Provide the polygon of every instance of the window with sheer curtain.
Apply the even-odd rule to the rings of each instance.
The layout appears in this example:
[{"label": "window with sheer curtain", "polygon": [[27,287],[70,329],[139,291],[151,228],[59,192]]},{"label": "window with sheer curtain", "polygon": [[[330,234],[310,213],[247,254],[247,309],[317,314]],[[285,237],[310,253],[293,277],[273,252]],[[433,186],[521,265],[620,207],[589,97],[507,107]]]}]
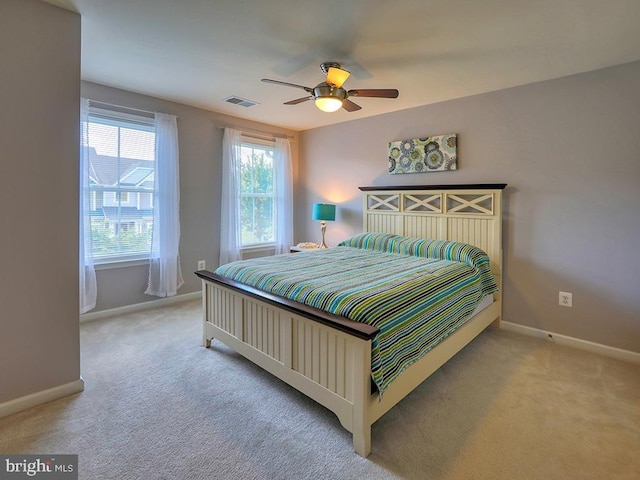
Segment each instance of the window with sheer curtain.
[{"label": "window with sheer curtain", "polygon": [[220,264],[240,259],[246,251],[253,249],[268,250],[277,254],[287,252],[293,240],[293,186],[291,148],[288,138],[261,139],[248,135],[243,135],[241,131],[226,127],[223,137],[222,193],[221,197]]},{"label": "window with sheer curtain", "polygon": [[86,98],[81,98],[80,147],[80,208],[79,249],[80,271],[80,311],[84,313],[96,307],[97,287],[94,264],[146,259],[149,266],[148,282],[145,294],[163,297],[174,296],[183,284],[179,255],[180,231],[179,207],[180,199],[179,176],[179,151],[177,119],[174,115],[156,112],[145,115],[130,114],[125,106],[112,109],[99,108]]},{"label": "window with sheer curtain", "polygon": [[154,118],[150,118],[90,107],[88,119],[87,134],[89,170],[89,210],[93,259],[95,263],[102,263],[149,258],[152,240],[155,172],[155,133]]},{"label": "window with sheer curtain", "polygon": [[247,247],[265,245],[273,245],[275,241],[275,228],[276,208],[274,179],[274,147],[273,143],[250,141],[241,141],[240,178],[240,209],[241,243],[242,247]]}]

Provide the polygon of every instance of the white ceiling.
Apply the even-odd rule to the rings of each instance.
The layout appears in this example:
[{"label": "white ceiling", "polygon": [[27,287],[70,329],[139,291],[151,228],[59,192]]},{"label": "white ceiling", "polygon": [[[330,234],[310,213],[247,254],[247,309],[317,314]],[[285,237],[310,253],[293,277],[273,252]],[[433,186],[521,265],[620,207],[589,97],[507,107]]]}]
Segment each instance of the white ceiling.
[{"label": "white ceiling", "polygon": [[[252,120],[302,130],[606,67],[640,60],[640,0],[225,0],[44,0],[82,14],[82,79]],[[260,82],[265,77],[313,87],[324,79],[318,65],[327,60],[338,61],[352,73],[344,88],[398,88],[399,99],[353,98],[363,109],[357,112],[322,113],[310,101],[291,107],[281,103],[306,95],[302,90]],[[230,95],[258,102],[256,106],[247,108],[223,102]]]}]

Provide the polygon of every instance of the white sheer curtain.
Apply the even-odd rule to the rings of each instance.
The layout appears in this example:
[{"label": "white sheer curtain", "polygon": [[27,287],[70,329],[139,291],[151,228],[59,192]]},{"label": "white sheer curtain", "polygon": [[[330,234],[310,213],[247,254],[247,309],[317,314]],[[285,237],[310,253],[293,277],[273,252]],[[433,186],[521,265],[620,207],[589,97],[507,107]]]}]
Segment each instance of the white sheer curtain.
[{"label": "white sheer curtain", "polygon": [[287,253],[293,241],[293,182],[291,152],[290,141],[284,138],[277,138],[275,142],[274,169],[276,196],[276,254]]},{"label": "white sheer curtain", "polygon": [[90,217],[89,163],[88,128],[89,100],[81,97],[80,120],[80,180],[79,219],[80,223],[79,234],[79,303],[80,313],[85,313],[95,308],[97,296],[97,285],[92,253],[92,243]]},{"label": "white sheer curtain", "polygon": [[241,258],[240,207],[240,191],[239,187],[241,152],[241,132],[231,128],[225,128],[223,139],[222,177],[221,217],[220,250],[219,263],[222,265]]},{"label": "white sheer curtain", "polygon": [[156,112],[155,117],[156,143],[156,155],[154,199],[152,248],[149,272],[148,287],[145,294],[163,297],[174,296],[183,283],[179,258],[180,225],[179,218],[179,163],[177,121],[175,116]]}]

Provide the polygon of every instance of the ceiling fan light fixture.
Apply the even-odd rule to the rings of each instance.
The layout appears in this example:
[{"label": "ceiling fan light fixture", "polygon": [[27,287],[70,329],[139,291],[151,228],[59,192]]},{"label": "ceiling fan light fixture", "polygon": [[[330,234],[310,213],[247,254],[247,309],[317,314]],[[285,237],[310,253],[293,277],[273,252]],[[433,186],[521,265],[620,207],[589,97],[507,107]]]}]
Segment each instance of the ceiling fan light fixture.
[{"label": "ceiling fan light fixture", "polygon": [[320,83],[313,90],[313,95],[317,108],[325,112],[334,112],[341,108],[344,100],[347,96],[347,92],[341,88],[336,88],[325,83]]},{"label": "ceiling fan light fixture", "polygon": [[319,97],[315,99],[315,105],[321,110],[328,113],[338,111],[342,106],[342,100],[338,98],[329,96],[325,97]]}]

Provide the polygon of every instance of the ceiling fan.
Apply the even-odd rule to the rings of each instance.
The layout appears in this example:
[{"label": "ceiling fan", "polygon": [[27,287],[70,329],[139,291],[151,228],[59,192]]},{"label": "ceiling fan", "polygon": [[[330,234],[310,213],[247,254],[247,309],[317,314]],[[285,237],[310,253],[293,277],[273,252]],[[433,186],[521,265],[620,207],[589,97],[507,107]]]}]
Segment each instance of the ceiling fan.
[{"label": "ceiling fan", "polygon": [[346,90],[341,87],[350,75],[348,71],[342,69],[340,64],[335,62],[325,62],[320,65],[322,72],[326,74],[326,80],[320,83],[313,88],[277,80],[267,79],[262,79],[263,82],[303,89],[310,95],[283,103],[286,105],[295,105],[310,100],[314,100],[317,107],[321,110],[327,112],[333,112],[342,107],[349,112],[360,110],[362,108],[347,98],[350,97],[366,97],[389,98],[397,98],[399,94],[398,89],[358,89]]}]

